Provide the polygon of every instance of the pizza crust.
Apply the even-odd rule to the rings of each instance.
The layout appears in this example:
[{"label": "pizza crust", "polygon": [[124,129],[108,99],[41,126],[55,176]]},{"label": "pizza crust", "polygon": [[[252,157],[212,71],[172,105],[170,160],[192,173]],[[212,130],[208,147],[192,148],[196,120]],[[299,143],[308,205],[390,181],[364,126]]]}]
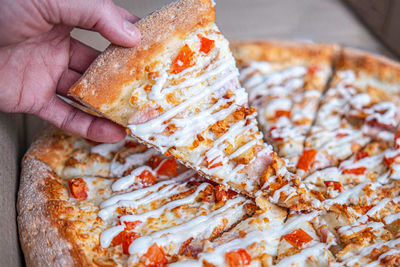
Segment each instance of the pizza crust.
[{"label": "pizza crust", "polygon": [[[69,266],[74,265],[78,266],[87,264],[84,256],[79,250],[75,249],[73,244],[63,234],[61,222],[56,220],[55,214],[63,212],[63,208],[67,206],[68,193],[66,188],[60,182],[61,178],[53,171],[55,170],[43,161],[50,158],[53,152],[61,150],[55,144],[57,139],[53,135],[61,132],[53,127],[47,127],[41,132],[43,133],[32,146],[24,157],[22,164],[22,171],[17,205],[19,232],[21,246],[24,253],[27,266]],[[61,159],[65,159],[66,154],[60,156]],[[54,164],[54,160],[49,162]]]},{"label": "pizza crust", "polygon": [[342,48],[340,56],[336,64],[336,68],[340,70],[351,69],[358,71],[363,71],[370,75],[388,83],[400,83],[400,63],[394,61],[382,56],[364,51],[356,49],[350,48]]},{"label": "pizza crust", "polygon": [[282,40],[283,41],[275,40],[257,40],[253,41],[241,41],[231,42],[231,48],[236,59],[240,61],[245,60],[267,61],[272,62],[276,61],[295,64],[304,63],[310,64],[311,63],[326,63],[332,66],[332,53],[334,58],[335,58],[340,50],[339,46],[335,44],[311,43],[306,43]]}]

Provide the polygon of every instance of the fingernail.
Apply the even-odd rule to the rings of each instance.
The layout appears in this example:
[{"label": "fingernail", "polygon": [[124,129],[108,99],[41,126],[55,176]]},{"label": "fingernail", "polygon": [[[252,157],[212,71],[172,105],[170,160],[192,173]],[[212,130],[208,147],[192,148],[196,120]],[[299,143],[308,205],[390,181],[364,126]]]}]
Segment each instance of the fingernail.
[{"label": "fingernail", "polygon": [[130,22],[125,20],[123,24],[123,27],[125,31],[126,32],[135,39],[140,40],[140,33],[138,29]]}]

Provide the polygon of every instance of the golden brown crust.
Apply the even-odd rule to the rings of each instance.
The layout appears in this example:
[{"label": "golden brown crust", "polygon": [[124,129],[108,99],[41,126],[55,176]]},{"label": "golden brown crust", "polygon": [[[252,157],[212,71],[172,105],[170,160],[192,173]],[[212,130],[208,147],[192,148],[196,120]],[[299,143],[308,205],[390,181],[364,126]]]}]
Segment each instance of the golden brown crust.
[{"label": "golden brown crust", "polygon": [[333,57],[339,52],[339,46],[334,44],[310,43],[306,43],[281,40],[256,40],[254,41],[231,42],[231,48],[236,59],[240,60],[262,60],[274,62],[275,61],[289,63],[297,63],[302,61],[308,63],[319,63],[324,62],[328,64],[331,64]]},{"label": "golden brown crust", "polygon": [[[26,262],[28,266],[69,266],[74,265],[78,266],[87,264],[85,257],[79,250],[75,248],[74,243],[69,241],[61,226],[62,222],[57,219],[64,211],[68,206],[68,191],[62,183],[62,179],[55,173],[53,169],[44,162],[50,158],[55,151],[60,159],[65,159],[66,155],[60,153],[61,149],[56,145],[58,139],[55,134],[61,132],[53,127],[48,127],[41,133],[43,133],[25,155],[22,164],[22,171],[17,203],[19,232],[21,245],[25,256]],[[50,163],[55,165],[55,161],[51,160]]]},{"label": "golden brown crust", "polygon": [[127,125],[129,116],[133,111],[123,109],[130,106],[128,102],[132,88],[126,85],[133,82],[142,80],[144,76],[144,70],[149,61],[163,51],[165,46],[171,38],[179,38],[188,32],[198,27],[202,27],[214,21],[215,13],[210,0],[179,0],[152,14],[141,20],[135,24],[141,33],[141,43],[133,48],[124,48],[112,45],[96,59],[81,78],[70,90],[69,94],[85,105],[93,110],[102,111],[107,110],[108,117],[120,124]]},{"label": "golden brown crust", "polygon": [[335,68],[339,70],[349,69],[353,69],[355,71],[363,71],[370,75],[379,79],[382,81],[390,83],[400,83],[400,63],[394,61],[382,56],[359,50],[351,48],[343,48],[340,56],[336,64]]}]

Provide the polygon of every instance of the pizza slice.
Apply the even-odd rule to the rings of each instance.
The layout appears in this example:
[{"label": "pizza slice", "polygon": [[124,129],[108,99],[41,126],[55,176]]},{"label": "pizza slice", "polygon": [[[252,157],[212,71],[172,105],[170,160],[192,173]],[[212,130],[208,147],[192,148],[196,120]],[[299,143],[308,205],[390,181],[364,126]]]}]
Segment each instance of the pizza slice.
[{"label": "pizza slice", "polygon": [[398,63],[376,56],[371,55],[351,49],[343,49],[340,57],[335,66],[335,73],[329,88],[323,98],[315,121],[306,140],[304,151],[297,164],[298,174],[303,175],[330,166],[335,166],[341,161],[356,153],[370,141],[375,140],[392,141],[400,119],[399,100],[400,73]]},{"label": "pizza slice", "polygon": [[234,55],[237,60],[240,71],[240,79],[249,94],[250,104],[258,109],[258,119],[266,140],[273,145],[279,155],[288,159],[291,165],[296,165],[299,157],[303,152],[304,140],[314,120],[320,99],[332,72],[332,63],[337,47],[333,45],[308,43],[296,43],[280,41],[263,42],[237,42],[232,45]]},{"label": "pizza slice", "polygon": [[272,160],[272,148],[265,144],[257,127],[256,110],[248,106],[247,92],[240,86],[235,61],[230,51],[228,42],[220,32],[214,22],[214,11],[211,0],[180,0],[143,19],[136,24],[142,35],[141,43],[134,48],[128,49],[112,46],[97,58],[82,77],[70,90],[70,95],[82,103],[106,117],[128,128],[129,133],[145,144],[152,146],[162,153],[173,156],[185,164],[218,183],[228,185],[249,195],[253,195],[259,188],[259,177]]}]

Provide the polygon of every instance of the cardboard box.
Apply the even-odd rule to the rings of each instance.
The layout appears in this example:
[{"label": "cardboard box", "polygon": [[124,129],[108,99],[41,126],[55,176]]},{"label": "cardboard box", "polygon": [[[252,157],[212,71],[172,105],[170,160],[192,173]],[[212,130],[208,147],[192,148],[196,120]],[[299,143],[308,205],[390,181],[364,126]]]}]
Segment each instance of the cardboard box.
[{"label": "cardboard box", "polygon": [[400,15],[400,1],[394,0],[371,0],[367,1],[351,0],[347,0],[348,4],[353,8],[355,12],[360,18],[371,30],[375,34],[398,56],[400,56]]},{"label": "cardboard box", "polygon": [[[364,49],[391,56],[391,55],[382,45],[353,15],[344,3],[338,0],[306,0],[302,1],[288,0],[254,0],[250,1],[236,0],[217,0],[217,21],[222,32],[230,39],[264,39],[268,38],[283,39],[311,40],[319,42],[333,42]],[[36,132],[44,123],[33,116],[4,114],[0,113],[0,212],[1,216],[0,225],[2,241],[0,245],[0,266],[18,266],[23,265],[23,258],[18,245],[15,204],[19,175],[19,165],[21,157],[28,147]],[[139,0],[116,0],[115,2],[141,17],[164,4],[171,2],[168,0],[149,0],[145,1]],[[81,30],[73,30],[73,36],[99,49],[104,49],[108,43],[97,34]],[[393,34],[395,26],[389,26],[387,34]],[[381,21],[375,22],[381,26]]]}]

